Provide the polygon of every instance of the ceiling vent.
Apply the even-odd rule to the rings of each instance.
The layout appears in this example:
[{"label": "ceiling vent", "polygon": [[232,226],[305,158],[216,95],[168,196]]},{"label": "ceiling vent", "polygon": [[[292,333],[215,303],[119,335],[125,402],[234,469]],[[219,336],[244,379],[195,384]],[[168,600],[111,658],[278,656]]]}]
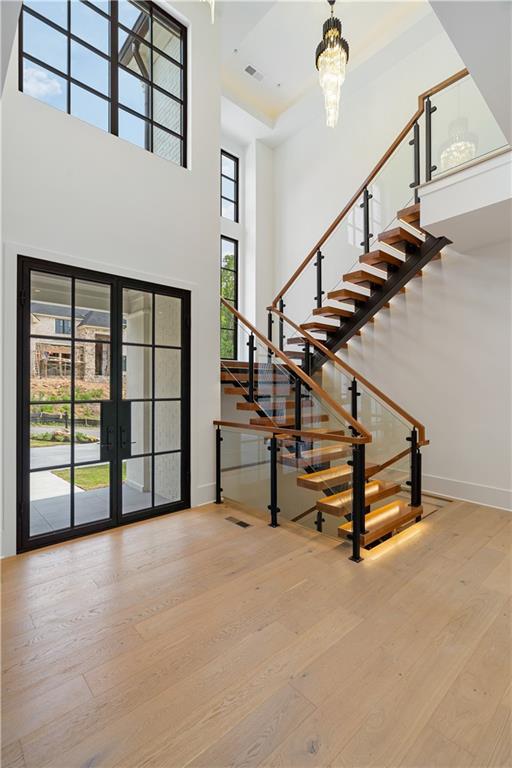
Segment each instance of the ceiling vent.
[{"label": "ceiling vent", "polygon": [[251,65],[249,65],[245,67],[245,71],[248,75],[252,77],[258,81],[262,81],[264,76]]}]

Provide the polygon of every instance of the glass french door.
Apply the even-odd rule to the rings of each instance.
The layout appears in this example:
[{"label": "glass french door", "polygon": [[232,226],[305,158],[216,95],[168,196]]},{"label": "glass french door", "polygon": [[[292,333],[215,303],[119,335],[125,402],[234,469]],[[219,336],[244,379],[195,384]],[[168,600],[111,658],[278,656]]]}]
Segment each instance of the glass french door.
[{"label": "glass french door", "polygon": [[21,257],[19,267],[18,392],[18,496],[19,508],[18,547],[20,551],[189,506],[190,501],[189,444],[189,363],[190,293],[185,291]]}]

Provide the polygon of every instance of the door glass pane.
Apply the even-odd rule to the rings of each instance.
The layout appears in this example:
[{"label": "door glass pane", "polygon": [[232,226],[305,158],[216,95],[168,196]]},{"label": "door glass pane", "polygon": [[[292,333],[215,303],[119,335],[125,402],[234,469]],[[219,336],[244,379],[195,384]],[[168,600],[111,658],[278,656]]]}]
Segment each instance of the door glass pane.
[{"label": "door glass pane", "polygon": [[110,383],[111,351],[110,344],[98,342],[75,342],[75,400],[110,400]]},{"label": "door glass pane", "polygon": [[[151,451],[152,443],[151,424],[152,410],[150,402],[131,402],[131,454],[135,456],[139,454],[148,453]],[[156,415],[155,419],[158,419],[158,415]]]},{"label": "door glass pane", "polygon": [[70,406],[66,405],[49,405],[33,406],[29,408],[30,420],[30,469],[36,469],[51,466],[64,466],[70,464],[71,458],[71,450],[70,446],[71,436],[69,412]]},{"label": "door glass pane", "polygon": [[155,294],[155,343],[159,345],[174,346],[181,346],[181,306],[182,300],[179,298],[159,294]]},{"label": "door glass pane", "polygon": [[181,401],[157,401],[155,404],[155,451],[158,452],[177,450],[181,449]]},{"label": "door glass pane", "polygon": [[110,341],[110,329],[111,325],[110,312],[110,286],[99,283],[77,280],[75,284],[75,334],[77,338],[96,339],[103,341]]},{"label": "door glass pane", "polygon": [[100,460],[100,446],[101,408],[100,404],[87,403],[82,405],[75,405],[74,457],[75,463],[87,462]]},{"label": "door glass pane", "polygon": [[130,289],[123,289],[123,341],[131,343],[152,343],[152,294],[147,292]]},{"label": "door glass pane", "polygon": [[31,272],[31,306],[30,333],[45,336],[71,336],[71,278],[39,272]]},{"label": "door glass pane", "polygon": [[155,398],[167,398],[180,397],[181,389],[181,350],[177,349],[155,348]]},{"label": "door glass pane", "polygon": [[32,401],[47,401],[70,400],[71,384],[71,342],[54,338],[50,339],[32,338],[31,343],[31,379],[30,396]]},{"label": "door glass pane", "polygon": [[[69,481],[60,477],[61,470],[47,470],[39,472],[31,472],[29,481],[30,487],[30,511],[29,532],[30,536],[50,533],[70,526],[71,516],[71,494],[71,487]],[[66,468],[63,472],[69,475],[70,469]]]},{"label": "door glass pane", "polygon": [[152,461],[152,457],[141,457],[126,460],[122,462],[122,513],[125,514],[152,507],[151,483]]},{"label": "door glass pane", "polygon": [[155,465],[155,506],[171,502],[179,501],[181,498],[181,480],[180,476],[181,462],[181,453],[170,454],[158,455],[154,457]]},{"label": "door glass pane", "polygon": [[123,367],[124,369],[122,383],[123,399],[148,399],[152,397],[152,349],[148,347],[130,346],[128,345],[123,347]]},{"label": "door glass pane", "polygon": [[75,467],[74,486],[74,497],[75,525],[81,525],[110,517],[110,463],[103,463],[94,465],[81,467]]}]

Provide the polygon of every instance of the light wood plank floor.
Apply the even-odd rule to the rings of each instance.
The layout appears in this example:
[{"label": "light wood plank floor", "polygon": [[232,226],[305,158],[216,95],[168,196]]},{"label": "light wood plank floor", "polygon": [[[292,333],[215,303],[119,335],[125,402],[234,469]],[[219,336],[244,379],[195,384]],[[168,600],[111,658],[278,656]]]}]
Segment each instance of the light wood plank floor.
[{"label": "light wood plank floor", "polygon": [[[274,531],[264,518],[223,505],[197,508],[3,561],[3,722],[3,768],[183,768],[349,766],[450,768],[512,765],[510,725],[510,567],[512,514],[457,501],[369,554],[360,566],[348,561],[349,547],[287,523]],[[246,530],[224,519],[230,514],[252,523]]]}]

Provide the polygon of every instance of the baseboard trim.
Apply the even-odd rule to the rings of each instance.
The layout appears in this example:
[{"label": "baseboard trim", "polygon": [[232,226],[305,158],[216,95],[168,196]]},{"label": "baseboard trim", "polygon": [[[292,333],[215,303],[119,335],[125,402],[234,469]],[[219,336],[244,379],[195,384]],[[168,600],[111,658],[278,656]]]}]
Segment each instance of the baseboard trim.
[{"label": "baseboard trim", "polygon": [[206,505],[215,501],[216,491],[215,481],[197,486],[191,490],[191,506],[194,507]]},{"label": "baseboard trim", "polygon": [[423,475],[423,489],[425,493],[431,493],[440,497],[454,500],[467,501],[508,511],[512,511],[512,490],[503,489],[490,486],[431,475]]}]

